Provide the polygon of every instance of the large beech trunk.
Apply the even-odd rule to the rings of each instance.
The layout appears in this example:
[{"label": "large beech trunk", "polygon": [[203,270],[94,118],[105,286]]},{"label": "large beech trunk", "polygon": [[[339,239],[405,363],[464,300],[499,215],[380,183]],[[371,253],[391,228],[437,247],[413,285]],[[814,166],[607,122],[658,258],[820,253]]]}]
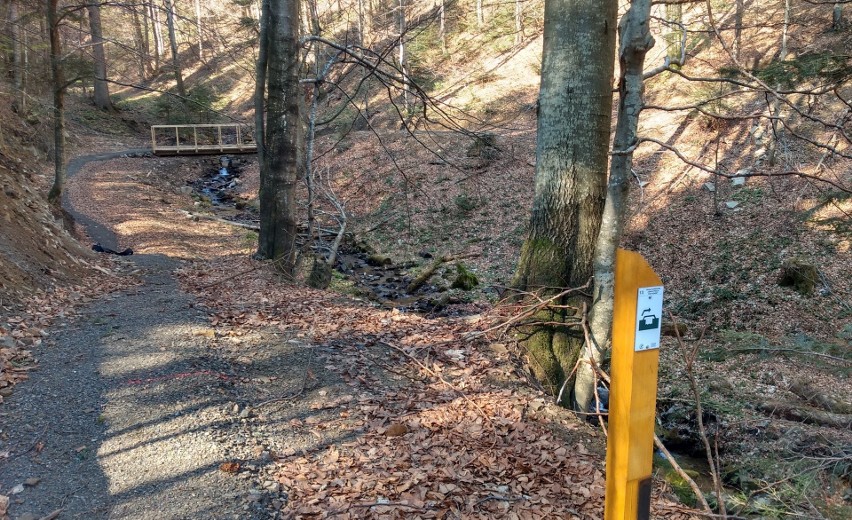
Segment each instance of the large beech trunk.
[{"label": "large beech trunk", "polygon": [[[299,99],[300,93],[299,76],[300,56],[298,39],[300,2],[289,0],[268,0],[268,11],[264,11],[267,41],[266,66],[266,119],[262,153],[260,199],[260,228],[258,254],[261,258],[274,259],[279,269],[286,273],[292,274],[295,267],[296,255],[296,214],[295,193],[299,169],[299,150],[302,132],[299,111]],[[255,99],[263,100],[263,90],[259,84]]]},{"label": "large beech trunk", "polygon": [[[556,291],[561,288],[582,286],[591,279],[595,245],[604,204],[612,107],[612,88],[615,47],[617,1],[612,0],[545,0],[544,42],[539,110],[535,191],[528,238],[523,246],[513,286],[522,290]],[[574,365],[583,344],[583,330],[564,326],[536,325],[525,331],[524,340],[535,376],[551,391],[557,392]],[[568,318],[567,311],[562,310],[542,316],[540,321],[561,322]],[[561,302],[580,305],[580,301]]]}]

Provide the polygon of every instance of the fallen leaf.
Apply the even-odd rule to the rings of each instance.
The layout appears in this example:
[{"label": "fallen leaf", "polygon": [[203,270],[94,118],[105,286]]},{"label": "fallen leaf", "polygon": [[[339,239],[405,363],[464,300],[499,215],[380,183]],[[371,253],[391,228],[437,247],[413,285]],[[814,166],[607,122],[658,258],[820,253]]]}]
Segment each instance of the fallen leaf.
[{"label": "fallen leaf", "polygon": [[407,425],[400,423],[394,423],[386,430],[385,435],[388,437],[396,437],[404,435],[409,432]]},{"label": "fallen leaf", "polygon": [[35,486],[41,482],[41,479],[36,477],[32,477],[34,478],[29,478],[24,481],[24,485],[27,486],[31,487]]},{"label": "fallen leaf", "polygon": [[23,484],[19,484],[15,486],[10,490],[10,494],[14,495],[22,493],[24,490],[24,486]]},{"label": "fallen leaf", "polygon": [[225,462],[220,465],[219,469],[224,472],[229,473],[237,473],[241,467],[239,462]]}]

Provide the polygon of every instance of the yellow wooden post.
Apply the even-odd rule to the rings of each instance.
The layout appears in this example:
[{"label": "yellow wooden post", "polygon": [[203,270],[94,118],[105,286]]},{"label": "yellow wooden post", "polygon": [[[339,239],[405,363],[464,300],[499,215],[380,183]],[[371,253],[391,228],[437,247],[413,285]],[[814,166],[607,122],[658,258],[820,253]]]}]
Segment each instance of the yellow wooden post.
[{"label": "yellow wooden post", "polygon": [[663,292],[661,280],[640,254],[620,249],[617,253],[615,267],[614,308],[612,342],[611,382],[609,407],[609,425],[607,446],[605,520],[644,520],[650,518],[650,505],[653,444]]}]

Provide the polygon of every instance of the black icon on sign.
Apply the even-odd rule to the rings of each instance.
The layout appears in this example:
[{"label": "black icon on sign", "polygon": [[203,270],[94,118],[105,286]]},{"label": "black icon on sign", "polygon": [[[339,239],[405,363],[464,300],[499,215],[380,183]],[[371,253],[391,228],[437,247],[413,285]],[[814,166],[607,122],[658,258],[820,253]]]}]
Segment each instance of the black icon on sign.
[{"label": "black icon on sign", "polygon": [[660,328],[660,319],[656,316],[651,313],[651,309],[649,308],[642,311],[638,327],[638,331],[652,330]]}]

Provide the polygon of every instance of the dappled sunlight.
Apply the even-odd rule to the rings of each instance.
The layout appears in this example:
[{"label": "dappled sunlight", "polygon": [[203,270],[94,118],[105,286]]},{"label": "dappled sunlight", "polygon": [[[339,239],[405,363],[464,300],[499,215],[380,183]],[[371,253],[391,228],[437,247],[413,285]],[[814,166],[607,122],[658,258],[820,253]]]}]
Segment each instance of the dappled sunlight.
[{"label": "dappled sunlight", "polygon": [[150,160],[122,159],[90,164],[79,175],[81,179],[70,184],[69,193],[76,210],[100,222],[108,224],[117,235],[119,249],[130,246],[136,254],[159,254],[186,260],[248,254],[254,246],[246,240],[247,230],[218,222],[190,217],[190,212],[194,213],[204,209],[194,204],[194,200],[180,189],[205,174],[206,163],[194,158],[159,159],[157,165],[152,165]]}]

